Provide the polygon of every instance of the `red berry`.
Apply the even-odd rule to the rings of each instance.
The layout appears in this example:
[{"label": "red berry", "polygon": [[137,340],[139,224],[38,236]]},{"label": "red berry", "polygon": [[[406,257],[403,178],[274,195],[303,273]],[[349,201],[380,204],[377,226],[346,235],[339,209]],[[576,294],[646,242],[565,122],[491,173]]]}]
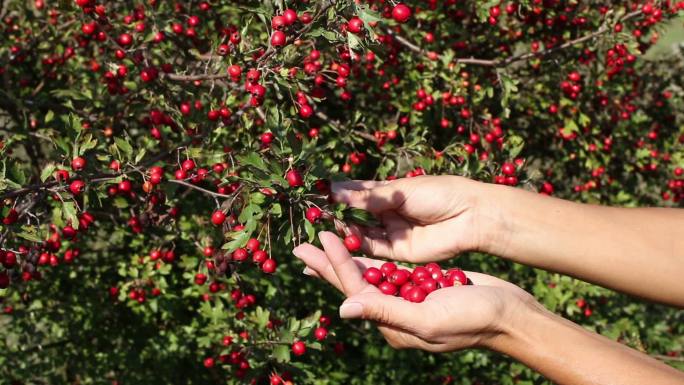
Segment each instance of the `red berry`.
[{"label": "red berry", "polygon": [[428,294],[438,289],[439,288],[438,283],[435,279],[429,278],[427,278],[420,283],[419,286],[421,288]]},{"label": "red berry", "polygon": [[223,224],[226,218],[226,214],[222,211],[218,210],[212,214],[211,220],[214,225],[219,226]]},{"label": "red berry", "polygon": [[132,37],[131,35],[127,33],[122,33],[124,34],[119,35],[118,39],[118,43],[123,46],[127,46],[131,44],[132,42]]},{"label": "red berry", "polygon": [[386,262],[381,265],[380,269],[385,276],[388,277],[391,273],[397,269],[397,265],[391,262]]},{"label": "red berry", "polygon": [[206,275],[201,273],[197,273],[195,276],[194,280],[195,284],[200,285],[204,285],[204,282],[205,284],[207,280],[207,276]]},{"label": "red berry", "polygon": [[248,256],[248,251],[244,248],[237,248],[232,254],[232,259],[239,262],[246,260]]},{"label": "red berry", "polygon": [[431,276],[430,272],[424,267],[423,266],[419,266],[415,268],[411,274],[411,279],[415,284],[419,284],[423,281]]},{"label": "red berry", "polygon": [[454,283],[458,282],[462,285],[466,285],[468,281],[468,279],[464,272],[461,269],[457,268],[452,268],[454,269],[449,269],[446,273],[446,278],[450,281]]},{"label": "red berry", "polygon": [[364,24],[362,20],[360,18],[356,17],[352,17],[348,22],[348,31],[352,33],[356,34],[360,33],[363,29],[364,28]]},{"label": "red berry", "polygon": [[322,211],[317,207],[310,207],[306,210],[305,215],[306,219],[311,223],[315,223],[320,219],[322,215]]},{"label": "red berry", "polygon": [[411,289],[415,287],[411,282],[408,282],[406,283],[400,287],[399,293],[401,297],[408,300],[408,294]]},{"label": "red berry", "polygon": [[419,303],[424,301],[427,295],[427,294],[423,288],[416,286],[412,287],[407,293],[407,298],[410,302]]},{"label": "red berry", "polygon": [[397,286],[401,286],[408,282],[411,275],[411,273],[407,270],[403,269],[400,269],[393,271],[387,278],[389,282]]},{"label": "red berry", "polygon": [[313,109],[310,105],[306,104],[302,104],[299,110],[299,115],[303,118],[309,118],[312,114],[313,116]]},{"label": "red berry", "polygon": [[187,178],[187,174],[185,170],[181,169],[179,169],[175,171],[174,176],[176,180],[182,180]]},{"label": "red berry", "polygon": [[203,363],[206,368],[211,368],[213,367],[215,363],[214,358],[210,357],[204,359]]},{"label": "red berry", "polygon": [[275,272],[277,267],[277,264],[275,260],[270,258],[263,262],[263,263],[261,267],[262,271],[267,274],[271,274]]},{"label": "red berry", "polygon": [[286,43],[287,38],[285,33],[281,31],[275,30],[271,36],[271,40],[270,41],[272,46],[275,47],[281,47],[285,45]]},{"label": "red berry", "polygon": [[193,170],[196,166],[195,162],[191,159],[186,159],[188,160],[183,161],[181,165],[181,167],[185,172]]},{"label": "red berry", "polygon": [[343,242],[348,251],[353,252],[360,250],[361,246],[361,241],[359,237],[353,234],[351,234],[345,237]]},{"label": "red berry", "polygon": [[394,20],[400,23],[404,23],[410,19],[411,15],[411,10],[409,7],[402,3],[400,3],[395,6],[392,11],[392,16]]},{"label": "red berry", "polygon": [[268,254],[265,251],[261,250],[255,250],[252,255],[252,259],[255,263],[260,264],[264,263],[268,258]]},{"label": "red berry", "polygon": [[300,356],[306,353],[306,345],[301,341],[296,341],[292,346],[292,351],[296,356]]},{"label": "red berry", "polygon": [[237,78],[240,77],[242,71],[240,66],[236,65],[231,65],[228,69],[228,71],[229,75],[233,78]]},{"label": "red berry", "polygon": [[284,17],[279,15],[272,17],[271,23],[271,27],[275,30],[279,30],[283,29],[286,25],[287,23]]},{"label": "red berry", "polygon": [[260,241],[259,240],[255,238],[252,238],[247,241],[246,246],[247,249],[253,252],[259,249],[260,245]]},{"label": "red berry", "polygon": [[74,171],[78,171],[83,169],[86,165],[86,161],[84,158],[80,157],[77,157],[73,159],[71,163],[71,166]]},{"label": "red berry", "polygon": [[283,13],[283,17],[287,25],[291,25],[295,23],[298,19],[297,12],[292,9],[286,9]]},{"label": "red berry", "polygon": [[383,281],[385,282],[381,282],[378,286],[378,288],[383,294],[390,295],[396,295],[397,291],[397,286],[387,281]]},{"label": "red berry", "polygon": [[378,286],[382,280],[383,276],[382,272],[377,268],[373,267],[369,267],[364,273],[363,276],[366,281],[371,284],[375,286]]},{"label": "red berry", "polygon": [[515,173],[516,169],[514,164],[510,163],[507,162],[502,165],[502,173],[507,176],[511,176],[515,175]]},{"label": "red berry", "polygon": [[70,184],[69,188],[72,194],[77,195],[81,194],[85,188],[85,184],[83,181],[79,180],[75,180]]},{"label": "red berry", "polygon": [[290,187],[298,187],[303,185],[303,178],[300,172],[294,169],[290,169],[286,174],[286,179]]},{"label": "red berry", "polygon": [[326,328],[322,327],[317,327],[314,332],[314,336],[316,339],[316,340],[320,341],[324,340],[327,336],[328,332]]}]

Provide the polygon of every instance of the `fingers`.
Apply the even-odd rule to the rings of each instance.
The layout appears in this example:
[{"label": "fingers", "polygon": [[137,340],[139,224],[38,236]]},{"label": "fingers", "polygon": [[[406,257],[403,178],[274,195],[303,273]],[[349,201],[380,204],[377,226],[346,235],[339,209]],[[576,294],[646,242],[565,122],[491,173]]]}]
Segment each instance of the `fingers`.
[{"label": "fingers", "polygon": [[389,183],[365,181],[366,182],[349,182],[333,183],[331,189],[333,194],[333,199],[339,202],[347,204],[351,206],[373,212],[380,212],[398,208],[405,201],[405,196],[396,188],[394,183]]},{"label": "fingers", "polygon": [[399,297],[385,295],[379,292],[371,285],[368,289],[356,295],[351,296],[344,301],[340,308],[339,313],[341,318],[350,319],[359,318],[374,321],[386,325],[397,327],[410,333],[415,332],[417,327],[425,322],[424,316],[423,305],[409,302]]},{"label": "fingers", "polygon": [[341,283],[345,294],[349,296],[360,292],[368,286],[362,276],[362,272],[358,267],[342,242],[334,233],[328,232],[321,232],[318,237],[324,249],[326,255],[334,271]]},{"label": "fingers", "polygon": [[308,266],[303,273],[307,275],[322,278],[324,279],[341,291],[343,291],[343,286],[335,273],[325,253],[325,252],[310,244],[306,243],[297,247],[293,250],[293,254],[303,261]]},{"label": "fingers", "polygon": [[[342,284],[336,274],[325,252],[310,244],[306,243],[299,246],[293,250],[293,254],[300,259],[306,264],[303,274],[313,277],[324,279],[341,291],[344,291]],[[353,260],[360,272],[364,272],[367,268],[372,267],[379,268],[384,262],[362,257],[354,257]]]}]

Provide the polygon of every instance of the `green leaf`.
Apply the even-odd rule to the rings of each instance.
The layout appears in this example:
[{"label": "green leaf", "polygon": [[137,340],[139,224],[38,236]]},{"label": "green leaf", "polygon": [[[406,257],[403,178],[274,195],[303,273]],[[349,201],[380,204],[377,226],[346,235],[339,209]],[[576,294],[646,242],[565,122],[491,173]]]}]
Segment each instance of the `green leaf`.
[{"label": "green leaf", "polygon": [[18,162],[12,162],[9,169],[10,175],[13,181],[20,185],[22,185],[26,184],[27,180],[24,170],[23,170]]},{"label": "green leaf", "polygon": [[45,182],[47,179],[51,177],[56,169],[56,165],[54,163],[50,163],[45,166],[41,172],[40,178],[41,182]]},{"label": "green leaf", "polygon": [[248,165],[253,167],[263,172],[267,172],[268,168],[262,157],[261,157],[255,152],[251,152],[245,155],[241,155],[235,156],[240,164]]},{"label": "green leaf", "polygon": [[66,223],[70,222],[72,227],[74,227],[74,229],[78,229],[79,222],[77,215],[77,210],[73,202],[64,202],[62,209],[63,217]]},{"label": "green leaf", "polygon": [[273,353],[273,357],[277,362],[286,363],[290,362],[291,358],[290,353],[290,349],[289,345],[279,344],[274,348]]},{"label": "green leaf", "polygon": [[44,120],[45,124],[50,123],[54,118],[54,112],[51,110],[49,110],[46,114]]},{"label": "green leaf", "polygon": [[234,239],[229,242],[225,243],[222,247],[222,249],[231,252],[240,247],[243,247],[247,242],[251,235],[251,232],[245,231],[235,233],[231,233],[230,236]]},{"label": "green leaf", "polygon": [[314,227],[308,220],[304,220],[304,222],[305,230],[307,234],[308,240],[311,244],[315,239],[315,232],[316,232]]},{"label": "green leaf", "polygon": [[36,228],[32,226],[25,226],[27,225],[21,227],[22,231],[18,233],[17,232],[17,236],[32,242],[40,242],[43,240],[42,239],[37,232]]},{"label": "green leaf", "polygon": [[133,152],[133,148],[132,147],[128,141],[119,137],[114,138],[116,147],[117,148],[125,154],[127,158],[131,157]]},{"label": "green leaf", "polygon": [[373,215],[366,211],[361,209],[351,207],[344,211],[344,218],[362,225],[367,226],[377,226],[379,223]]},{"label": "green leaf", "polygon": [[519,136],[515,135],[511,135],[508,139],[507,145],[509,146],[508,148],[509,158],[512,159],[517,157],[520,153],[524,147],[524,143],[523,139]]}]

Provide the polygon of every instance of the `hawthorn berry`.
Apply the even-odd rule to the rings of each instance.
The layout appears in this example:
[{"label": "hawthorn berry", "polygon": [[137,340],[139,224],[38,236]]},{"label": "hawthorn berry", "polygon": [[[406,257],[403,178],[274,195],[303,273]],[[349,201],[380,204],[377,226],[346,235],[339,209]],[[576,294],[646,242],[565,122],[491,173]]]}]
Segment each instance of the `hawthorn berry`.
[{"label": "hawthorn berry", "polygon": [[292,9],[288,9],[284,10],[283,15],[282,15],[287,25],[291,25],[295,23],[298,19],[298,16],[296,12]]},{"label": "hawthorn berry", "polygon": [[252,257],[253,262],[260,264],[264,263],[268,258],[268,254],[263,250],[257,250],[253,252]]},{"label": "hawthorn berry", "polygon": [[249,254],[247,250],[244,248],[239,248],[232,252],[232,259],[239,262],[243,261],[247,259]]},{"label": "hawthorn berry", "polygon": [[274,259],[268,258],[270,259],[265,260],[262,265],[261,268],[263,272],[267,274],[271,274],[275,272],[277,267],[277,263]]},{"label": "hawthorn berry", "polygon": [[300,172],[294,169],[292,169],[287,172],[285,177],[287,181],[289,186],[293,188],[298,187],[303,185],[303,178]]},{"label": "hawthorn berry", "polygon": [[412,12],[410,8],[402,3],[398,3],[400,4],[395,5],[392,11],[392,18],[396,21],[400,23],[405,23],[410,19]]},{"label": "hawthorn berry", "polygon": [[75,171],[79,171],[85,168],[86,164],[86,160],[82,157],[77,157],[72,160],[71,165],[72,169]]},{"label": "hawthorn berry", "polygon": [[85,187],[85,183],[81,180],[76,180],[72,181],[69,187],[70,190],[73,195],[79,195],[84,191]]},{"label": "hawthorn berry", "polygon": [[362,20],[360,18],[356,17],[352,17],[348,22],[348,28],[347,26],[348,31],[355,34],[359,34],[363,29],[364,28],[364,24]]},{"label": "hawthorn berry", "polygon": [[298,356],[302,356],[306,351],[306,347],[305,343],[301,341],[296,341],[298,342],[294,342],[291,348],[292,351],[294,355]]},{"label": "hawthorn berry", "polygon": [[424,301],[427,295],[427,294],[423,288],[419,286],[415,286],[411,288],[410,288],[406,294],[407,298],[410,302],[419,303]]},{"label": "hawthorn berry", "polygon": [[310,207],[305,211],[305,216],[308,221],[313,224],[318,222],[318,221],[322,216],[322,211],[317,207]]},{"label": "hawthorn berry", "polygon": [[378,289],[384,294],[389,295],[396,295],[397,291],[397,286],[393,284],[388,281],[383,281],[378,285]]},{"label": "hawthorn berry", "polygon": [[249,251],[253,252],[258,250],[260,246],[261,245],[259,240],[255,238],[251,238],[247,241],[246,246],[246,247]]},{"label": "hawthorn berry", "polygon": [[325,327],[319,327],[314,330],[314,336],[316,340],[321,341],[322,341],[327,337],[328,331]]},{"label": "hawthorn berry", "polygon": [[226,214],[222,211],[218,210],[212,214],[211,220],[214,225],[219,226],[223,224],[226,218]]},{"label": "hawthorn berry", "polygon": [[270,41],[272,46],[275,47],[281,47],[285,45],[286,43],[287,37],[285,33],[281,31],[277,30],[276,29],[271,36],[271,40]]},{"label": "hawthorn berry", "polygon": [[344,239],[343,242],[345,246],[349,252],[355,252],[361,249],[361,244],[362,244],[360,239],[357,235],[353,234],[349,234],[351,235],[347,235]]},{"label": "hawthorn berry", "polygon": [[369,267],[364,273],[363,276],[366,281],[371,284],[375,286],[379,285],[383,279],[383,275],[381,271],[377,268],[373,267]]}]

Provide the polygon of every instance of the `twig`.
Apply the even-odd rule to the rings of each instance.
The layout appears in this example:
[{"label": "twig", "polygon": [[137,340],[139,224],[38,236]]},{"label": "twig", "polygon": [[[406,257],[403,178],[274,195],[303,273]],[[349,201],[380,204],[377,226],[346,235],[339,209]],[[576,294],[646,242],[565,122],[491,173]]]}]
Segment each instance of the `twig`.
[{"label": "twig", "polygon": [[[498,59],[459,58],[453,59],[456,64],[466,64],[502,68],[519,61],[525,61],[534,58],[540,58],[592,39],[610,31],[612,29],[604,23],[599,29],[589,34],[566,42],[560,45],[548,49],[535,52],[527,52],[512,56],[502,60]],[[413,52],[422,55],[426,55],[426,51],[389,28],[385,30],[387,34],[391,36],[399,43]],[[619,22],[624,22],[639,16],[643,13],[640,9],[626,14],[619,19]]]},{"label": "twig", "polygon": [[197,190],[214,197],[225,198],[233,198],[233,196],[231,195],[222,194],[214,192],[198,186],[192,184],[181,180],[169,180],[168,182],[177,184],[185,186],[192,189]]},{"label": "twig", "polygon": [[[497,61],[496,66],[499,67],[504,67],[515,62],[520,61],[527,60],[532,58],[545,56],[550,54],[570,47],[574,45],[579,44],[599,36],[611,30],[610,26],[603,24],[599,29],[592,33],[569,41],[549,49],[536,52],[530,52],[512,56],[501,61]],[[618,22],[624,22],[641,15],[643,11],[638,10],[627,14],[620,18]]]}]

